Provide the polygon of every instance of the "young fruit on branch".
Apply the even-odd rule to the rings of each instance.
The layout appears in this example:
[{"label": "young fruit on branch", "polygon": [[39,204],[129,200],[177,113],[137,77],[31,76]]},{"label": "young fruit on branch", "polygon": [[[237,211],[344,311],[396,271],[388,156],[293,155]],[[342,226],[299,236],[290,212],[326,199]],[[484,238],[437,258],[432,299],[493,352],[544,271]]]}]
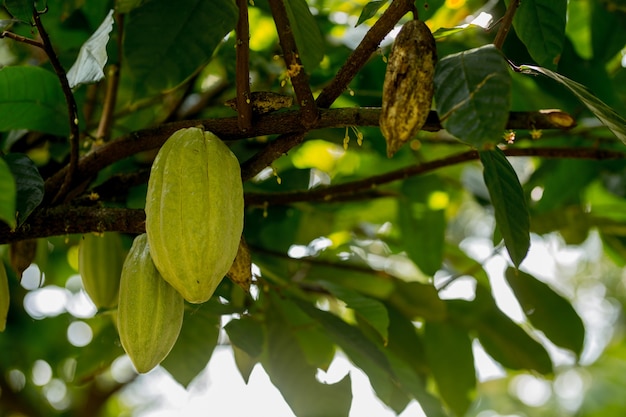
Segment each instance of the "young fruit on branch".
[{"label": "young fruit on branch", "polygon": [[115,232],[107,232],[100,236],[89,234],[85,235],[79,244],[79,270],[85,291],[98,309],[115,307],[117,305],[120,277],[125,256],[120,235]]},{"label": "young fruit on branch", "polygon": [[169,353],[176,341],[182,327],[184,308],[184,301],[181,295],[164,280],[154,265],[150,253],[150,249],[146,235],[142,234],[136,237],[124,263],[121,278],[117,319],[118,331],[122,345],[138,372],[145,373],[157,366]]},{"label": "young fruit on branch", "polygon": [[413,138],[425,123],[430,110],[434,92],[434,75],[437,58],[435,40],[430,30],[425,23],[419,20],[413,20],[404,24],[395,40],[389,57],[383,86],[382,107],[380,119],[380,128],[386,140],[388,157],[392,156],[406,142]]},{"label": "young fruit on branch", "polygon": [[236,256],[243,227],[244,204],[243,199],[243,189],[238,160],[226,145],[215,135],[197,128],[190,128],[177,131],[170,137],[159,151],[151,169],[146,202],[146,230],[153,260],[164,279],[172,285],[188,302],[199,303],[207,301],[230,268]]}]

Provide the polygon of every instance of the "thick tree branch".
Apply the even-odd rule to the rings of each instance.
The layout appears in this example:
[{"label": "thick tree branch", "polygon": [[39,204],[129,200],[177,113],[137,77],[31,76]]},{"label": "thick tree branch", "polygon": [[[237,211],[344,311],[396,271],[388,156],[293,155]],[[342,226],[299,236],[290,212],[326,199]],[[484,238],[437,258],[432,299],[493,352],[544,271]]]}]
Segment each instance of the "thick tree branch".
[{"label": "thick tree branch", "polygon": [[[0,225],[0,244],[41,237],[98,231],[116,231],[139,234],[145,231],[145,212],[138,209],[79,207],[66,205],[43,209],[38,209],[29,217],[27,222],[12,232],[8,226]],[[363,193],[371,193],[376,187],[413,176],[428,173],[441,168],[478,159],[478,151],[470,150],[465,152],[360,180],[317,189],[282,193],[247,193],[245,197],[246,205],[267,207],[273,205],[282,205],[300,202],[334,202],[350,200]],[[626,153],[596,148],[508,148],[503,151],[508,156],[531,156],[549,158],[568,158],[605,160],[626,158]],[[381,192],[381,196],[387,195]]]},{"label": "thick tree branch", "polygon": [[321,108],[328,108],[343,92],[348,87],[349,83],[375,52],[386,35],[393,29],[395,25],[404,15],[410,11],[415,10],[415,6],[413,0],[394,0],[388,8],[370,29],[359,44],[348,58],[335,77],[323,90],[316,99],[317,106]]},{"label": "thick tree branch", "polygon": [[70,132],[69,138],[70,150],[70,160],[65,179],[59,188],[55,189],[55,195],[53,201],[61,201],[70,190],[76,175],[77,167],[79,159],[79,133],[77,105],[64,69],[57,56],[50,39],[40,19],[41,12],[34,10],[33,17],[37,29],[42,40],[43,48],[50,61],[58,78],[67,103]]},{"label": "thick tree branch", "polygon": [[[257,155],[242,165],[242,177],[246,180],[251,178],[277,158],[304,139],[295,135],[305,130],[302,124],[300,112],[295,110],[258,115],[252,129],[244,133],[238,128],[238,117],[200,120],[189,120],[164,124],[154,128],[139,131],[126,135],[93,150],[81,158],[76,169],[76,178],[90,178],[106,167],[115,162],[143,151],[159,148],[176,130],[200,125],[224,140],[233,140],[275,134],[289,134],[270,143]],[[320,109],[320,117],[311,129],[340,128],[348,126],[378,126],[380,112],[380,108],[344,108],[342,109]],[[575,123],[573,118],[566,113],[553,110],[534,112],[511,112],[507,129],[559,129],[573,127]],[[67,173],[67,166],[46,180],[45,193],[48,198],[60,187]],[[428,131],[439,131],[442,127],[435,112],[431,112],[423,130]]]},{"label": "thick tree branch", "polygon": [[299,52],[296,44],[283,0],[269,0],[269,3],[275,23],[284,59],[287,69],[287,73],[291,81],[297,100],[298,104],[301,108],[303,125],[307,128],[314,125],[318,118],[318,113],[316,104],[308,80],[307,69],[303,67]]}]

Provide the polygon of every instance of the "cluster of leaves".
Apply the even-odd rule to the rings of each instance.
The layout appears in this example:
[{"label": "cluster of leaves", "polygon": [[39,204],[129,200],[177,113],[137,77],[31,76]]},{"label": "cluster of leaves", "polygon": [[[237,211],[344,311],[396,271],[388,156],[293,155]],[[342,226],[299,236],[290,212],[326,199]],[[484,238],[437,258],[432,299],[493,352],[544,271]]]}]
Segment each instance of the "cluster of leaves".
[{"label": "cluster of leaves", "polygon": [[[68,313],[32,322],[23,305],[30,292],[19,286],[17,276],[33,261],[45,275],[45,287],[68,287],[72,255],[81,233],[115,231],[131,235],[142,232],[146,182],[153,151],[180,127],[201,125],[224,138],[241,161],[246,193],[245,237],[257,268],[252,296],[225,280],[208,303],[187,307],[181,336],[162,366],[185,387],[206,366],[219,339],[222,317],[231,319],[224,328],[242,376],[247,381],[255,365],[261,364],[296,415],[348,415],[352,398],[349,374],[334,385],[317,381],[317,369],[327,370],[339,349],[369,377],[378,398],[398,413],[416,399],[429,417],[465,414],[472,403],[477,385],[473,346],[475,341],[504,368],[548,375],[555,371],[545,345],[551,343],[581,356],[585,334],[582,322],[569,301],[545,283],[522,271],[532,232],[542,234],[558,231],[568,243],[579,244],[596,229],[616,263],[626,264],[624,204],[626,122],[623,118],[626,90],[618,53],[624,46],[624,13],[612,1],[502,1],[489,10],[510,31],[506,41],[494,41],[493,34],[473,25],[461,26],[462,19],[484,6],[480,0],[461,2],[454,9],[443,2],[306,0],[237,2],[248,14],[251,38],[244,42],[233,31],[242,14],[233,0],[130,0],[50,3],[44,12],[31,10],[29,1],[4,0],[11,28],[1,34],[10,64],[0,69],[0,126],[3,155],[0,170],[0,238],[12,246],[4,253],[18,273],[9,270],[11,301],[5,332],[0,339],[3,402],[30,415],[51,412],[44,403],[34,405],[26,399],[43,395],[32,382],[3,376],[27,373],[36,358],[53,365],[54,375],[91,400],[51,404],[89,416],[126,382],[116,382],[103,389],[95,383],[123,353],[111,315],[104,311],[86,320],[96,336],[86,347],[77,347],[58,337],[75,317]],[[439,59],[435,80],[435,110],[425,129],[391,160],[386,158],[385,145],[376,123],[386,62],[375,51],[392,28],[413,9],[435,30]],[[528,323],[515,323],[497,307],[489,278],[481,263],[460,249],[462,242],[475,236],[493,240],[494,257],[500,254],[503,242],[512,263],[504,275],[525,313]],[[239,130],[238,115],[222,103],[242,91],[241,73],[254,90],[294,94],[301,106],[252,117],[251,129]],[[460,277],[471,278],[476,290],[462,299],[445,299],[439,292]],[[242,47],[249,53],[249,66],[236,65]],[[565,131],[575,123],[569,113],[579,115],[580,128]],[[507,156],[525,157],[515,168]],[[291,40],[298,52],[280,50]],[[315,106],[299,98],[315,95]],[[63,68],[70,68],[65,88]],[[556,106],[563,111],[537,111]]]}]

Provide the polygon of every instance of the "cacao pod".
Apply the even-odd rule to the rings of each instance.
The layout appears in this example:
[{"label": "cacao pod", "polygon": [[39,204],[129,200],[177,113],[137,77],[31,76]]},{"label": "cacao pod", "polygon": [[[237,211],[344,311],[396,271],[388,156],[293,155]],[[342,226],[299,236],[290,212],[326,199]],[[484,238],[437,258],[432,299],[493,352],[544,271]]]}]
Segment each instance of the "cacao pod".
[{"label": "cacao pod", "polygon": [[142,234],[136,237],[123,265],[119,293],[119,301],[117,317],[118,331],[122,345],[138,372],[145,373],[157,366],[170,352],[178,337],[182,326],[184,309],[184,301],[181,295],[163,279],[153,263],[146,234]]},{"label": "cacao pod", "polygon": [[437,57],[435,41],[431,32],[425,23],[419,20],[413,20],[404,24],[394,41],[387,65],[383,87],[382,106],[380,121],[381,131],[386,140],[388,157],[393,156],[403,144],[413,138],[426,122],[431,106],[434,93],[434,76]]},{"label": "cacao pod", "polygon": [[0,262],[0,332],[3,332],[5,330],[6,326],[7,317],[10,304],[10,294],[7,275],[6,270],[2,262]]},{"label": "cacao pod", "polygon": [[247,292],[249,292],[252,279],[252,266],[250,253],[247,245],[242,235],[237,254],[233,263],[227,273],[228,278]]},{"label": "cacao pod", "polygon": [[79,244],[78,266],[85,291],[98,309],[115,307],[117,305],[119,284],[124,258],[124,253],[122,241],[120,234],[115,232],[106,232],[101,235],[89,234],[85,235]]},{"label": "cacao pod", "polygon": [[236,256],[243,227],[244,204],[243,199],[243,189],[238,160],[226,145],[215,135],[197,128],[189,128],[177,131],[168,139],[159,151],[152,166],[148,186],[146,202],[146,230],[154,262],[164,279],[172,285],[188,302],[199,303],[207,301],[228,271]]}]

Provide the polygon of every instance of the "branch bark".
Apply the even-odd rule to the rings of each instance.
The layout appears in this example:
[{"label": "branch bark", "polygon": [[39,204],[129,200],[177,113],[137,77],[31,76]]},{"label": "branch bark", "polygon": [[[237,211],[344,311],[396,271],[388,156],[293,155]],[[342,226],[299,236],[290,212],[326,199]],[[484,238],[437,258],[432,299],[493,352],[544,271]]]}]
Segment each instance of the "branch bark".
[{"label": "branch bark", "polygon": [[[0,226],[0,244],[9,243],[27,239],[79,233],[114,231],[136,234],[145,232],[145,212],[141,209],[79,207],[64,205],[51,208],[37,210],[29,217],[27,222],[12,232],[7,226]],[[361,194],[373,197],[372,193],[377,187],[413,176],[427,173],[445,167],[479,159],[476,149],[458,154],[393,171],[361,180],[310,190],[279,193],[247,193],[245,197],[246,205],[266,207],[274,205],[283,205],[301,202],[318,202],[329,203],[353,199]],[[626,153],[595,148],[558,148],[539,147],[535,148],[508,148],[503,151],[508,156],[529,156],[549,158],[568,158],[605,160],[626,158]],[[388,195],[382,191],[379,196]]]}]

